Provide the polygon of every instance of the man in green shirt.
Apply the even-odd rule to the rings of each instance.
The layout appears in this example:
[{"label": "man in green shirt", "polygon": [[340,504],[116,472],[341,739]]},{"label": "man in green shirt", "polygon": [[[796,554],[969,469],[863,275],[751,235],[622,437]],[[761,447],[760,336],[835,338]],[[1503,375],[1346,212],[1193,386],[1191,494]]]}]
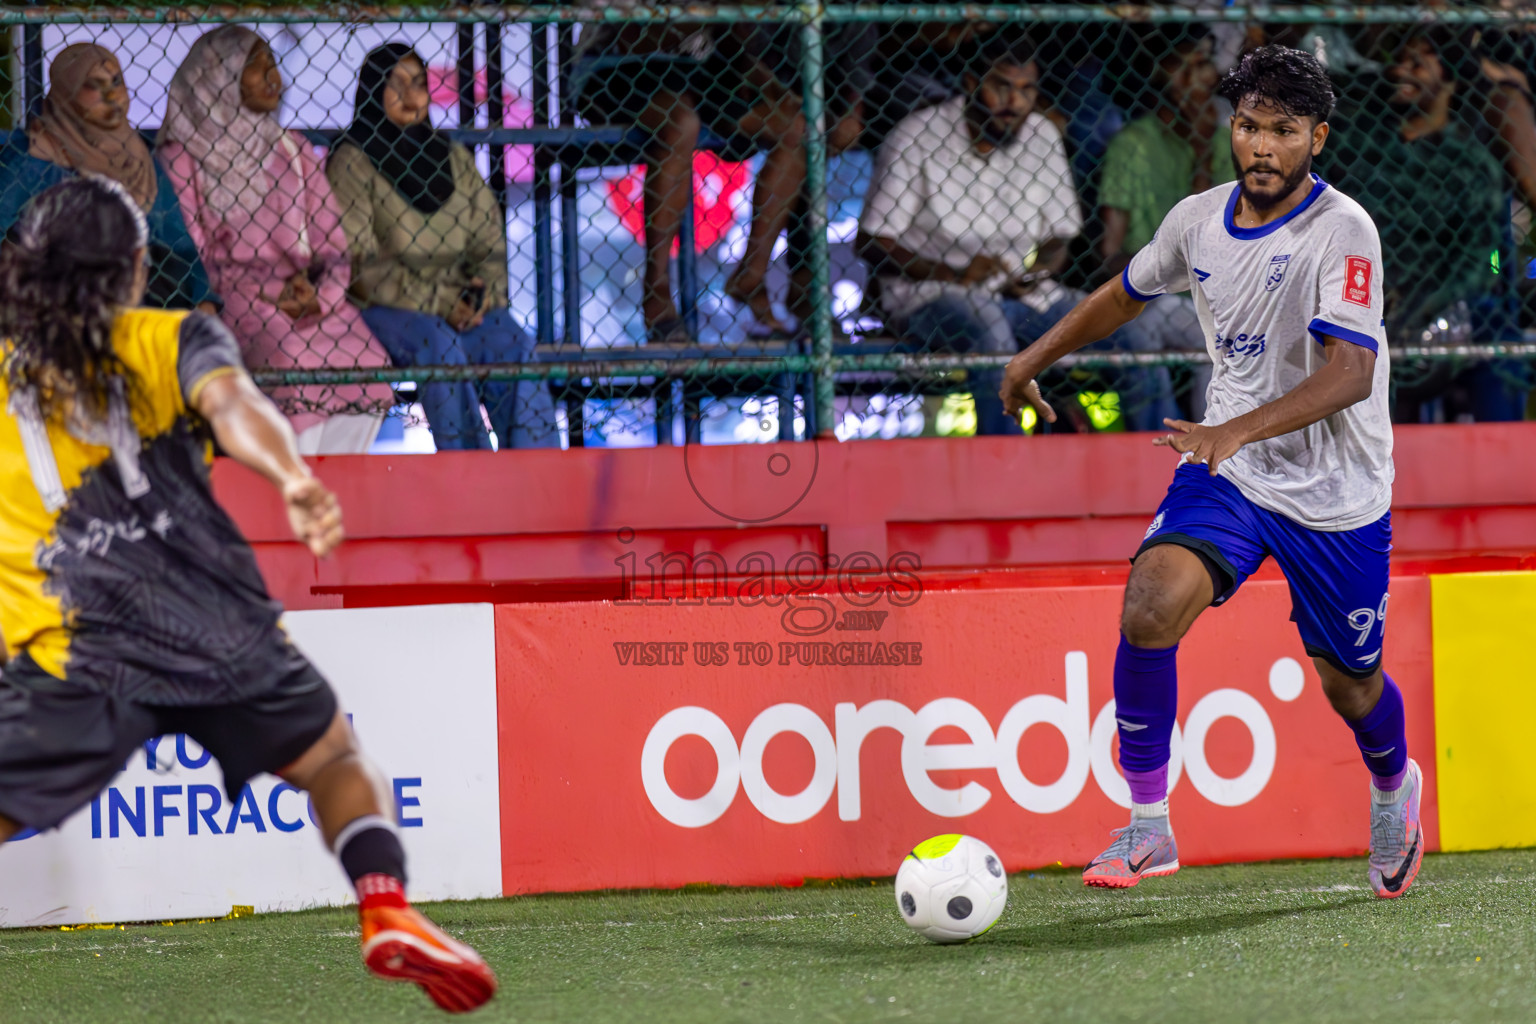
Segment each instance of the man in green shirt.
[{"label": "man in green shirt", "polygon": [[[1139,42],[1131,73],[1152,96],[1152,110],[1127,124],[1109,143],[1101,170],[1100,217],[1105,229],[1099,247],[1106,275],[1119,275],[1133,254],[1150,242],[1160,223],[1180,200],[1234,179],[1227,121],[1218,107],[1215,89],[1219,76],[1211,58],[1212,40],[1202,25],[1152,28]],[[1164,349],[1201,349],[1206,343],[1189,294],[1162,296],[1149,303],[1139,319]],[[1210,368],[1197,369],[1188,399],[1194,418],[1203,416]]]},{"label": "man in green shirt", "polygon": [[1155,92],[1155,109],[1127,124],[1108,145],[1101,172],[1100,203],[1105,230],[1100,249],[1106,264],[1117,262],[1116,273],[1131,255],[1146,245],[1172,207],[1185,197],[1233,180],[1229,133],[1225,119],[1220,116],[1214,90],[1219,75],[1210,58],[1210,38],[1188,30],[1181,37],[1149,36],[1142,47],[1152,47],[1148,87]]},{"label": "man in green shirt", "polygon": [[[1318,173],[1356,198],[1380,227],[1385,276],[1387,329],[1392,340],[1404,342],[1447,342],[1519,340],[1499,287],[1499,255],[1509,214],[1507,188],[1501,167],[1475,133],[1483,106],[1472,81],[1458,81],[1454,66],[1440,56],[1445,42],[1432,33],[1416,32],[1399,47],[1396,63],[1387,70],[1389,94],[1371,93],[1334,119],[1338,128],[1316,167]],[[1466,412],[1479,420],[1521,419],[1525,390],[1508,387],[1497,367],[1478,366],[1455,377],[1439,373],[1417,385],[1399,388],[1394,416],[1400,422],[1419,422],[1421,404],[1445,393],[1447,419]]]}]

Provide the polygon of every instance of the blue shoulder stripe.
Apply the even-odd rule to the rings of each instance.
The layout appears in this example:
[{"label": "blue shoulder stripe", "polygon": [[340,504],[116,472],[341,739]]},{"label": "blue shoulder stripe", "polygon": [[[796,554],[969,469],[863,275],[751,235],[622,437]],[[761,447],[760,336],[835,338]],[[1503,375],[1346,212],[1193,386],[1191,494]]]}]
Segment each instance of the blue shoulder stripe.
[{"label": "blue shoulder stripe", "polygon": [[1324,344],[1324,336],[1330,336],[1367,349],[1374,353],[1378,352],[1378,340],[1372,336],[1334,324],[1321,318],[1314,318],[1308,326],[1308,331],[1319,344]]}]

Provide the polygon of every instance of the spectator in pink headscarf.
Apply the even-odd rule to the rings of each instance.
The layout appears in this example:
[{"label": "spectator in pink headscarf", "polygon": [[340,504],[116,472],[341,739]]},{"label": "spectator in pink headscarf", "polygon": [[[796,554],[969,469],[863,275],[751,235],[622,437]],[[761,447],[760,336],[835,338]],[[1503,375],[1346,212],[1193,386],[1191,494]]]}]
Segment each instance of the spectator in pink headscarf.
[{"label": "spectator in pink headscarf", "polygon": [[[168,107],[157,141],[157,154],[176,190],[191,233],[225,306],[222,317],[241,343],[247,366],[253,369],[353,368],[390,366],[388,357],[347,298],[350,263],[336,205],[320,161],[304,138],[281,127],[275,116],[281,102],[283,82],[267,42],[249,29],[229,24],[206,33],[195,42],[170,84]],[[364,386],[308,386],[275,388],[273,397],[293,421],[304,454],[367,452],[393,397],[388,385],[379,384]]]}]

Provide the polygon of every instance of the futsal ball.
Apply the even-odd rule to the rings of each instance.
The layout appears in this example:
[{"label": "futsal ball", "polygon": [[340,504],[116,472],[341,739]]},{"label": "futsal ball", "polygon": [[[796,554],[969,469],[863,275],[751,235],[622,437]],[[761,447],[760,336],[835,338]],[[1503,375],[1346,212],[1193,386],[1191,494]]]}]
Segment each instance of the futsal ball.
[{"label": "futsal ball", "polygon": [[957,833],[935,836],[916,846],[903,860],[896,877],[895,895],[899,914],[908,926],[935,943],[958,943],[977,937],[993,926],[1006,906],[1007,878],[999,858],[983,841]]}]

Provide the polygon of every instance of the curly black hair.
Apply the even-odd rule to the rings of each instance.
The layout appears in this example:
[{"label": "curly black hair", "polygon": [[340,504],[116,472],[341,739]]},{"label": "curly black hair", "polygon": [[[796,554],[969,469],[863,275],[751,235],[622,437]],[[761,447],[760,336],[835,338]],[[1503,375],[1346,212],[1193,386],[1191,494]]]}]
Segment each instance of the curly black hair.
[{"label": "curly black hair", "polygon": [[43,414],[48,417],[68,401],[78,402],[82,412],[99,419],[107,410],[113,378],[120,378],[132,395],[136,378],[115,352],[112,342],[112,326],[121,309],[135,300],[139,254],[147,247],[148,231],[144,215],[132,197],[116,181],[88,175],[57,184],[29,201],[0,252],[0,338],[6,339],[3,372],[11,393],[34,388]]},{"label": "curly black hair", "polygon": [[1311,117],[1315,124],[1327,121],[1333,112],[1336,96],[1332,83],[1322,65],[1311,54],[1292,48],[1272,44],[1247,52],[1221,81],[1218,91],[1235,108],[1244,101],[1280,110],[1291,117]]}]

